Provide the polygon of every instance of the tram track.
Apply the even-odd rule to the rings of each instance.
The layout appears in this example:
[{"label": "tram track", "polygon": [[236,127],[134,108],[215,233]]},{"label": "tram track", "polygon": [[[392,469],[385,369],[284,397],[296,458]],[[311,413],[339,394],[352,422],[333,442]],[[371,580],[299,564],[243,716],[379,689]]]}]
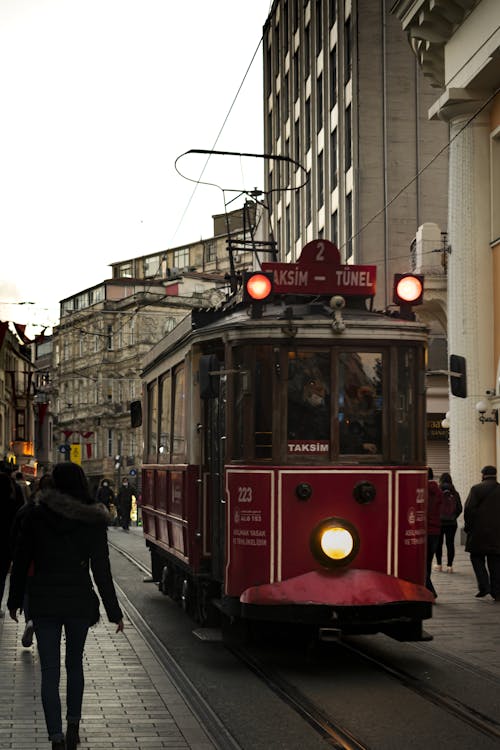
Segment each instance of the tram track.
[{"label": "tram track", "polygon": [[[342,641],[341,646],[374,666],[379,670],[395,679],[406,688],[412,691],[421,697],[448,712],[492,739],[500,740],[500,723],[461,701],[441,691],[424,684],[422,680],[398,668],[391,666],[368,654],[364,651]],[[444,660],[453,661],[440,655]],[[481,670],[476,670],[477,674]]]},{"label": "tram track", "polygon": [[[267,664],[248,649],[240,644],[226,644],[233,655],[241,662],[318,733],[328,745],[336,750],[369,750],[369,746],[355,736],[353,732],[307,697],[304,693],[277,670]],[[342,640],[337,644],[343,649],[385,675],[389,677],[424,700],[471,727],[482,735],[496,741],[500,740],[500,723],[468,704],[443,691],[425,684],[421,679],[392,664],[388,664],[359,647]],[[437,652],[441,660],[448,662],[458,668],[472,671],[479,677],[483,676],[493,680],[497,684],[498,680],[482,670]],[[151,571],[131,554],[110,542],[110,546],[128,560],[144,574],[150,577]],[[141,618],[138,611],[136,617]]]}]

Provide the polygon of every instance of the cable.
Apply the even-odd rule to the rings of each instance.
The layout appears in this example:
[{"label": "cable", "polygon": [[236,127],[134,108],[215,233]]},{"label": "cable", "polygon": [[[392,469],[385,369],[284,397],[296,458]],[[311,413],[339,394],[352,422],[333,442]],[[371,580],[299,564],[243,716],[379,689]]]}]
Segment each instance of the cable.
[{"label": "cable", "polygon": [[[217,144],[236,102],[245,81],[252,66],[258,51],[262,44],[264,38],[262,35],[254,52],[240,84],[229,108],[213,144],[211,151],[214,151]],[[171,245],[175,237],[184,219],[191,204],[199,184],[208,165],[211,155],[209,154],[203,166],[198,179],[189,198],[186,206],[183,212],[176,228],[170,242]]]},{"label": "cable", "polygon": [[357,237],[369,226],[417,180],[424,171],[434,163],[445,151],[449,149],[451,145],[458,137],[488,105],[497,95],[500,91],[498,87],[471,116],[455,134],[414,176],[411,180],[407,183],[377,212],[355,233],[338,249],[343,249],[348,243]]}]

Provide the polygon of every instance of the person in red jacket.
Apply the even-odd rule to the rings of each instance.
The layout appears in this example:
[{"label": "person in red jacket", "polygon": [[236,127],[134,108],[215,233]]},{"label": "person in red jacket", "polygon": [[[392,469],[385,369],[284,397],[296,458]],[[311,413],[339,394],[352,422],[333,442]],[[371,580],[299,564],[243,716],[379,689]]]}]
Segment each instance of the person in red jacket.
[{"label": "person in red jacket", "polygon": [[443,499],[443,493],[438,484],[434,479],[433,470],[429,466],[428,471],[428,494],[427,517],[427,546],[426,569],[426,588],[437,598],[437,594],[431,580],[432,561],[439,543],[441,528],[441,507]]}]

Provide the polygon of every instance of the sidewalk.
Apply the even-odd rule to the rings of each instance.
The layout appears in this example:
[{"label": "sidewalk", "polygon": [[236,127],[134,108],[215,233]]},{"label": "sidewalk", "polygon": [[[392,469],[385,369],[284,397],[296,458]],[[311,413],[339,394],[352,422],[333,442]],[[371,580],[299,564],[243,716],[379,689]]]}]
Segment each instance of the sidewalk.
[{"label": "sidewalk", "polygon": [[[186,750],[213,750],[213,746],[198,721],[170,679],[168,674],[133,625],[128,620],[123,634],[115,634],[115,625],[108,623],[104,616],[96,627],[90,629],[85,652],[85,690],[81,731],[81,749],[104,750],[119,748]],[[7,614],[0,621],[0,750],[48,750],[49,745],[40,697],[40,675],[38,655],[35,645],[27,650],[20,645],[25,622],[14,623]],[[64,717],[65,672],[62,667],[61,691]],[[138,546],[143,543],[142,534],[136,532],[129,537]]]}]

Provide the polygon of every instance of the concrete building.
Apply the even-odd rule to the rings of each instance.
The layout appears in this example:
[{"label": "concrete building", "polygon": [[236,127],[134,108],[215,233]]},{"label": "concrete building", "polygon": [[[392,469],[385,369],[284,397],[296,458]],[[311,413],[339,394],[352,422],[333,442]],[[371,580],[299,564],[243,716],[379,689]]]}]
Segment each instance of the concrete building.
[{"label": "concrete building", "polygon": [[[500,462],[497,416],[500,405],[500,42],[500,3],[495,0],[401,0],[392,4],[392,11],[400,21],[423,72],[436,90],[427,114],[430,120],[447,122],[450,131],[448,200],[449,204],[448,223],[449,251],[448,260],[448,297],[447,318],[449,353],[465,358],[467,370],[467,398],[451,396],[449,409],[451,470],[459,490],[465,492],[472,483],[478,480],[482,465]],[[481,413],[475,407],[482,402]]]},{"label": "concrete building", "polygon": [[34,371],[28,341],[23,333],[26,327],[0,320],[0,459],[12,469],[22,472],[26,480],[32,481],[36,475],[36,464],[34,448],[34,425],[33,410],[34,382],[33,377]]},{"label": "concrete building", "polygon": [[212,238],[153,254],[143,255],[111,264],[112,278],[60,301],[60,324],[54,329],[52,364],[45,383],[41,380],[36,399],[50,407],[42,409],[47,425],[53,422],[51,458],[53,463],[70,459],[81,464],[89,479],[93,493],[103,477],[116,486],[126,474],[134,484],[139,481],[142,458],[142,430],[131,425],[130,405],[141,398],[141,369],[143,356],[194,307],[216,308],[224,299],[239,271],[244,267],[251,267],[266,245],[259,240],[262,236],[262,208],[253,203],[226,215],[214,217],[214,234]]},{"label": "concrete building", "polygon": [[264,124],[266,153],[293,159],[293,164],[271,159],[267,162],[266,189],[270,191],[270,218],[282,260],[294,260],[304,245],[313,238],[324,237],[338,244],[344,262],[378,265],[376,306],[383,309],[392,302],[392,274],[410,270],[410,248],[417,227],[431,221],[446,231],[447,199],[447,152],[431,163],[437,151],[447,143],[448,126],[428,121],[427,112],[435,96],[403,37],[397,19],[390,14],[387,0],[275,0],[264,29]]}]

